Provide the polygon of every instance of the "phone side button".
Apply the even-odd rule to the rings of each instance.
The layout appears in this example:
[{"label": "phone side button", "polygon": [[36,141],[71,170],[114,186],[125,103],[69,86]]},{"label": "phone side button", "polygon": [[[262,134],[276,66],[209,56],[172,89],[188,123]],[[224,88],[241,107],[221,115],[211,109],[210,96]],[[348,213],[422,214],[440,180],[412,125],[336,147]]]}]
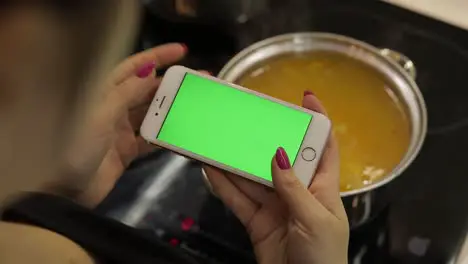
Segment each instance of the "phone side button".
[{"label": "phone side button", "polygon": [[316,157],[316,152],[313,148],[309,147],[307,147],[303,149],[301,153],[302,158],[307,161],[313,161]]}]

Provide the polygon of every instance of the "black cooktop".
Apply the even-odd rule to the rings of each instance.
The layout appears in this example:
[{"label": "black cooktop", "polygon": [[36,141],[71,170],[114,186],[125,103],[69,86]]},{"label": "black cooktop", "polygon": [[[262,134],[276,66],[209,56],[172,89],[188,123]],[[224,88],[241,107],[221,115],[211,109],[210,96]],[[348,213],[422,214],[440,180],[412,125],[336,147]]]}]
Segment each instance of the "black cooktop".
[{"label": "black cooktop", "polygon": [[[447,263],[467,233],[468,221],[468,211],[465,204],[468,199],[468,164],[465,160],[464,150],[468,147],[468,35],[466,31],[379,1],[319,1],[295,0],[275,4],[270,11],[240,25],[227,27],[196,24],[177,24],[146,14],[138,44],[141,49],[168,42],[184,42],[189,46],[190,54],[181,64],[197,69],[207,69],[216,74],[232,56],[245,47],[257,41],[279,34],[302,31],[320,31],[341,34],[365,41],[377,47],[390,48],[403,53],[413,60],[418,70],[417,82],[427,103],[429,119],[428,135],[421,153],[410,168],[394,183],[398,192],[393,202],[379,217],[369,224],[352,232],[350,248],[350,263]],[[254,261],[245,232],[233,215],[214,197],[207,190],[203,182],[199,165],[167,152],[158,152],[143,158],[134,163],[99,209],[115,218],[148,231],[208,263],[249,263]]]}]

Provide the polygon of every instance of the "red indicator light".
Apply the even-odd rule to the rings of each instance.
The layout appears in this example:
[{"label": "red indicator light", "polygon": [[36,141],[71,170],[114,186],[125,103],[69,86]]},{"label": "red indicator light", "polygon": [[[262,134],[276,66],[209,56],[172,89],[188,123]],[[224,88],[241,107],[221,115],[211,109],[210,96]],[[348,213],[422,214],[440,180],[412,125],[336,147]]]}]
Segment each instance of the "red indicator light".
[{"label": "red indicator light", "polygon": [[191,229],[195,222],[194,221],[192,218],[186,218],[182,221],[181,226],[181,227],[183,231],[187,231]]},{"label": "red indicator light", "polygon": [[170,245],[173,246],[177,246],[179,244],[179,240],[175,238],[173,238],[169,240]]}]

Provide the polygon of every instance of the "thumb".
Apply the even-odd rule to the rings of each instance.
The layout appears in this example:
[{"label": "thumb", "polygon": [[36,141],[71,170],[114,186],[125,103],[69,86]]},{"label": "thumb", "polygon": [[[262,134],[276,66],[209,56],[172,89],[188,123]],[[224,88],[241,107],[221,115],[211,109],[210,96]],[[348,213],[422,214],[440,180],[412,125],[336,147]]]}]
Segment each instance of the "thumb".
[{"label": "thumb", "polygon": [[299,180],[291,167],[287,152],[281,147],[279,147],[272,161],[272,178],[275,189],[281,200],[285,202],[291,214],[298,219],[304,220],[314,218],[315,214],[319,214],[324,209],[323,207]]}]

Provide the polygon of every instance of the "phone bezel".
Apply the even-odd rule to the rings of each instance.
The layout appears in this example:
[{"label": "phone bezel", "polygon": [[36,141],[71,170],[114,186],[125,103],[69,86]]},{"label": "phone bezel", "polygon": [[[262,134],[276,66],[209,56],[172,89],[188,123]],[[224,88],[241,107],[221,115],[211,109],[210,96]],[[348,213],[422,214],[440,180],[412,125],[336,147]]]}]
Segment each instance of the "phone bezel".
[{"label": "phone bezel", "polygon": [[[273,183],[269,181],[259,177],[204,157],[197,154],[161,141],[156,138],[169,111],[186,73],[189,73],[203,77],[231,87],[281,104],[300,111],[313,115],[312,121],[310,123],[301,145],[295,162],[293,168],[298,178],[305,186],[309,186],[312,180],[327,142],[331,127],[331,123],[327,117],[321,114],[295,105],[249,89],[206,75],[182,66],[171,66],[166,72],[155,96],[149,108],[146,116],[141,126],[140,131],[141,136],[148,142],[170,150],[179,154],[225,170],[267,186],[273,187]],[[314,148],[317,157],[312,161],[307,161],[303,159],[301,153],[306,148]],[[279,127],[282,122],[278,122]],[[294,158],[290,157],[291,161]],[[163,104],[160,103],[164,100]]]}]

